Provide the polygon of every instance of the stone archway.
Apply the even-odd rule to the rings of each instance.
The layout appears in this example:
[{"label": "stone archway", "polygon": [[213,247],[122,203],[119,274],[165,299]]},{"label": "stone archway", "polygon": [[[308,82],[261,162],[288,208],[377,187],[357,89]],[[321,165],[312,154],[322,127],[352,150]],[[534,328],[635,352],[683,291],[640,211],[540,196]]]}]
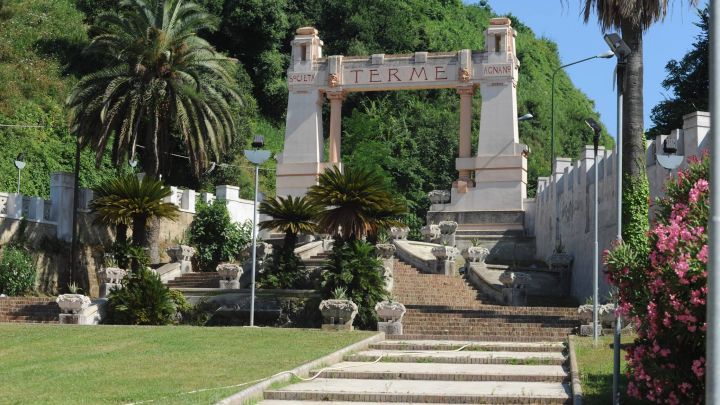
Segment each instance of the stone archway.
[{"label": "stone archway", "polygon": [[[346,93],[353,92],[455,88],[459,96],[460,108],[459,151],[456,161],[458,176],[451,189],[451,201],[442,208],[449,214],[471,211],[524,211],[527,177],[526,145],[519,143],[517,116],[516,90],[519,64],[515,50],[515,33],[508,18],[493,18],[487,31],[484,51],[463,50],[445,53],[416,52],[412,54],[397,55],[347,56],[337,55],[326,57],[322,54],[323,43],[314,27],[299,28],[292,43],[292,56],[288,76],[289,93],[284,150],[277,160],[277,195],[303,195],[317,180],[318,175],[331,165],[341,165],[341,109]],[[471,156],[472,97],[478,88],[482,98],[478,151],[476,156]],[[323,161],[322,107],[326,98],[330,101],[329,153],[327,161]]]}]

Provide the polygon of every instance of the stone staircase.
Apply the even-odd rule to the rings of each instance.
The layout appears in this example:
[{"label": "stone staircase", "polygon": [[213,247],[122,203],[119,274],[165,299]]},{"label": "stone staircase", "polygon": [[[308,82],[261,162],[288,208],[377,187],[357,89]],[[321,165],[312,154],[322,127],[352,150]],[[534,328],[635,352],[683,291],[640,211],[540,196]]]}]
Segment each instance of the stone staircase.
[{"label": "stone staircase", "polygon": [[60,311],[54,297],[2,297],[0,300],[0,323],[58,323]]},{"label": "stone staircase", "polygon": [[561,343],[532,343],[420,340],[396,340],[372,344],[367,350],[345,356],[344,361],[327,369],[312,371],[311,375],[319,374],[315,379],[265,391],[261,405],[306,405],[337,404],[355,405],[389,403],[455,404],[460,403],[487,404],[565,404],[570,402],[571,394],[563,347]]},{"label": "stone staircase", "polygon": [[185,273],[178,277],[170,281],[166,285],[170,288],[219,288],[220,275],[216,272],[188,272],[190,273]]},{"label": "stone staircase", "polygon": [[496,341],[562,341],[579,323],[576,308],[560,307],[512,307],[496,305],[476,290],[461,276],[456,277],[434,274],[423,274],[413,267],[396,259],[394,275],[394,299],[405,304],[407,310],[403,322],[404,334],[403,339],[417,338]]}]

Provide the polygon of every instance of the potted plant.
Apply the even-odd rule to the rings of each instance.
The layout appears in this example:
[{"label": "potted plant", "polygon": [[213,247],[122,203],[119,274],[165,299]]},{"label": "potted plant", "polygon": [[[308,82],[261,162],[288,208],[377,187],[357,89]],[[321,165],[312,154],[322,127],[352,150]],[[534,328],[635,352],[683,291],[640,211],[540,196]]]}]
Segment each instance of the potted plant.
[{"label": "potted plant", "polygon": [[328,300],[324,300],[320,303],[319,308],[323,318],[323,325],[338,325],[351,330],[354,319],[358,312],[358,308],[356,304],[347,298],[347,290],[339,287],[332,292],[332,298]]}]

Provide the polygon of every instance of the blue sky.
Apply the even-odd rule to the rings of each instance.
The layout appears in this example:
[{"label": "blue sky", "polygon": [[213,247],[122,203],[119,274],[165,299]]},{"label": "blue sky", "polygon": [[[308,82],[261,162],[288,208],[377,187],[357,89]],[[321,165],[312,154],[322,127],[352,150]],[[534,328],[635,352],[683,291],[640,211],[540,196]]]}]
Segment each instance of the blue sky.
[{"label": "blue sky", "polygon": [[[563,7],[562,0],[489,0],[488,2],[496,13],[501,14],[512,13],[539,35],[557,42],[562,63],[567,63],[600,53],[608,49],[599,26],[594,21],[584,24],[580,12],[580,0],[568,0]],[[644,96],[645,128],[651,127],[650,109],[665,97],[666,92],[660,84],[666,76],[665,65],[669,60],[681,58],[690,48],[700,30],[693,24],[698,21],[695,9],[688,6],[686,0],[671,1],[671,9],[665,21],[654,26],[646,33],[644,40]],[[614,136],[616,131],[616,99],[612,84],[615,59],[597,59],[567,68],[567,71],[575,85],[596,102],[596,108],[609,132]],[[708,1],[702,0],[701,7]]]}]

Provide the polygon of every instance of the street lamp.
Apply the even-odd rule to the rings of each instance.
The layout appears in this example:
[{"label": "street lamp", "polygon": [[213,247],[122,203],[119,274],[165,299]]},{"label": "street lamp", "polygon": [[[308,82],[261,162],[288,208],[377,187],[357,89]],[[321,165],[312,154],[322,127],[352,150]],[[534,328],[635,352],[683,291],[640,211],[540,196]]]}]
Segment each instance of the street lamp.
[{"label": "street lamp", "polygon": [[534,118],[535,117],[531,114],[529,113],[522,116],[518,117],[518,122],[530,120]]},{"label": "street lamp", "polygon": [[[622,144],[623,136],[622,132],[623,108],[623,79],[627,58],[631,53],[631,49],[618,33],[610,33],[605,35],[605,40],[617,57],[617,66],[616,70],[617,82],[617,123],[616,146],[616,204],[617,208],[616,229],[617,233],[616,238],[618,242],[622,240]],[[622,319],[617,316],[615,324],[613,347],[614,352],[613,387],[613,404],[619,405],[620,401],[619,395],[620,353]]]},{"label": "street lamp", "polygon": [[594,159],[594,181],[593,224],[594,231],[593,258],[593,343],[597,347],[598,335],[598,289],[599,267],[599,253],[598,230],[598,211],[599,207],[598,184],[598,149],[600,136],[602,129],[598,123],[593,118],[589,118],[584,121],[593,131]]},{"label": "street lamp", "polygon": [[13,163],[18,170],[17,190],[17,194],[20,194],[21,174],[21,170],[26,166],[26,162],[24,160],[24,153],[20,152]]},{"label": "street lamp", "polygon": [[559,199],[557,195],[557,176],[555,172],[555,121],[554,117],[555,107],[555,81],[557,73],[567,67],[591,60],[596,59],[607,59],[614,56],[614,52],[608,51],[603,53],[563,65],[555,69],[552,76],[551,93],[551,174],[553,179],[553,183],[555,198],[555,233],[556,251],[558,251],[561,244],[560,233],[560,208]]},{"label": "street lamp", "polygon": [[255,289],[256,269],[256,255],[257,233],[257,211],[258,189],[259,166],[269,159],[271,154],[270,150],[265,150],[259,149],[264,147],[264,138],[261,136],[256,136],[251,145],[254,149],[244,151],[244,155],[249,161],[255,165],[255,185],[253,207],[253,223],[252,246],[252,263],[251,286],[250,326],[254,326]]}]

